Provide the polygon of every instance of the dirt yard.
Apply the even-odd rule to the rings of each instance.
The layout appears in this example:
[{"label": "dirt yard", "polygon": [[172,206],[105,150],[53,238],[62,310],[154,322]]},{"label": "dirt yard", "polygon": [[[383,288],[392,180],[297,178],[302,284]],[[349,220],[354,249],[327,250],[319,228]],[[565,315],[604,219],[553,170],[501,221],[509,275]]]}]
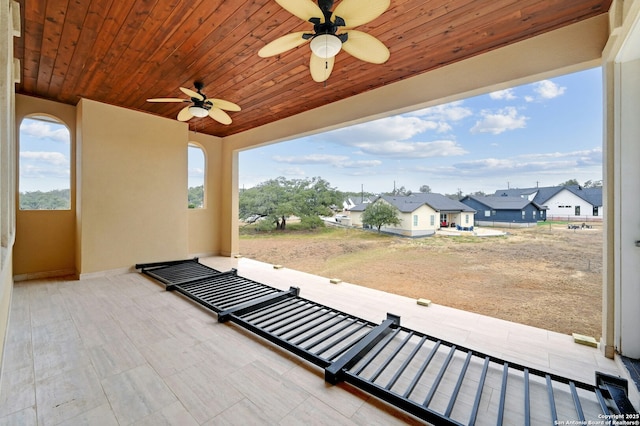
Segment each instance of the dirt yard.
[{"label": "dirt yard", "polygon": [[243,256],[319,275],[414,298],[428,298],[435,303],[567,334],[574,332],[600,338],[601,333],[602,267],[602,225],[596,223],[592,229],[569,230],[566,225],[545,225],[527,229],[504,229],[508,235],[493,237],[456,236],[437,236],[415,239],[394,237],[353,229],[335,229],[319,233],[283,233],[243,235],[240,240],[240,251]]}]

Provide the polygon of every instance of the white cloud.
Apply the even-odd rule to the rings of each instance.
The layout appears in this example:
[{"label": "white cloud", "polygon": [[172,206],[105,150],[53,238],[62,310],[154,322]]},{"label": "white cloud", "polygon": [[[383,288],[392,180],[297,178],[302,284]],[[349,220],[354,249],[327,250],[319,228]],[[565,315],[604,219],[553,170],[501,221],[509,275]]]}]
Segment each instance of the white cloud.
[{"label": "white cloud", "polygon": [[482,119],[477,121],[471,129],[471,133],[491,133],[495,135],[502,133],[508,130],[513,130],[526,127],[526,123],[527,117],[520,115],[515,107],[507,107],[495,113],[485,110],[481,112]]},{"label": "white cloud", "polygon": [[191,177],[204,177],[204,168],[192,167],[188,169],[188,176]]},{"label": "white cloud", "polygon": [[273,160],[280,163],[297,164],[328,164],[332,165],[338,163],[346,161],[349,157],[346,156],[318,154],[308,154],[310,155],[298,156],[283,156],[277,155],[272,157]]},{"label": "white cloud", "polygon": [[364,142],[353,143],[353,146],[357,147],[364,153],[372,155],[412,159],[420,158],[441,157],[457,156],[469,153],[454,141],[442,140],[441,141],[425,142],[415,142],[389,141],[380,143]]},{"label": "white cloud", "polygon": [[496,100],[513,100],[517,98],[514,93],[514,89],[508,88],[510,89],[506,89],[493,92],[489,94],[490,98]]},{"label": "white cloud", "polygon": [[43,179],[56,179],[61,178],[68,179],[70,175],[68,159],[62,154],[57,152],[38,152],[26,151],[20,153],[20,172],[21,186],[23,179],[30,179],[34,178]]},{"label": "white cloud", "polygon": [[536,96],[526,96],[525,99],[528,102],[533,102],[537,100],[542,100],[553,99],[557,97],[561,96],[566,92],[566,87],[561,86],[549,80],[543,80],[539,82],[534,84],[534,89],[533,90],[536,94]]},{"label": "white cloud", "polygon": [[39,120],[25,119],[20,127],[20,133],[26,136],[29,136],[38,139],[49,139],[58,142],[65,143],[69,143],[70,137],[68,129],[63,125],[44,122]]},{"label": "white cloud", "polygon": [[390,140],[406,140],[426,131],[440,131],[447,129],[446,123],[440,123],[436,121],[427,120],[414,116],[394,116],[341,129],[326,134],[332,141],[346,145],[352,145],[352,141],[365,140],[372,142]]},{"label": "white cloud", "polygon": [[43,164],[48,164],[52,166],[64,166],[68,167],[69,163],[67,158],[63,154],[58,152],[42,151],[37,152],[31,151],[21,151],[20,156],[21,160],[26,161],[37,162]]},{"label": "white cloud", "polygon": [[[589,172],[600,170],[602,165],[602,152],[600,148],[567,152],[558,152],[522,155],[506,158],[487,158],[462,162],[445,167],[437,168],[435,172],[441,175],[464,177],[476,177],[480,178],[494,176],[521,176],[533,175],[534,182],[536,174],[563,175],[574,173]],[[564,181],[561,178],[558,182]]]},{"label": "white cloud", "polygon": [[410,114],[420,117],[425,117],[430,120],[447,122],[448,121],[458,121],[472,115],[473,113],[471,109],[463,106],[463,101],[456,101],[446,104],[432,107],[417,111]]},{"label": "white cloud", "polygon": [[316,154],[308,154],[310,155],[298,156],[273,156],[272,159],[277,162],[281,163],[307,165],[328,165],[339,168],[366,168],[380,166],[383,162],[379,160],[361,160],[353,161],[347,156]]}]

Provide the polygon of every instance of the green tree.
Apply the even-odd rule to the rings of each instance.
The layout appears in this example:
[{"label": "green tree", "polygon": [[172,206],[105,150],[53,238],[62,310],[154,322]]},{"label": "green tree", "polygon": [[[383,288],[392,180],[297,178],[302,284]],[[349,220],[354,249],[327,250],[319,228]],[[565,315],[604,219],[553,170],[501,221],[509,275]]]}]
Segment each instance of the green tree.
[{"label": "green tree", "polygon": [[585,188],[600,188],[604,185],[603,184],[602,180],[595,181],[589,180],[583,184],[584,189]]},{"label": "green tree", "polygon": [[39,191],[23,192],[19,193],[19,201],[20,209],[25,210],[61,210],[70,209],[70,189],[64,189],[62,190],[54,190],[46,192]]},{"label": "green tree", "polygon": [[424,193],[431,193],[432,191],[429,185],[423,185],[419,187],[419,192]]},{"label": "green tree", "polygon": [[196,208],[200,208],[204,207],[204,187],[205,186],[201,185],[196,187],[190,187],[188,190],[188,207],[191,209]]},{"label": "green tree", "polygon": [[559,186],[575,186],[579,185],[577,179],[570,179],[565,182],[558,185]]},{"label": "green tree", "polygon": [[401,221],[398,217],[399,212],[397,208],[384,201],[377,201],[367,207],[363,213],[362,218],[363,224],[378,228],[377,229],[380,233],[380,228],[385,225],[400,225]]},{"label": "green tree", "polygon": [[245,219],[253,215],[265,216],[269,222],[275,225],[276,229],[285,230],[287,221],[290,216],[297,216],[303,219],[310,217],[331,214],[331,206],[342,204],[342,194],[336,189],[331,187],[327,181],[319,177],[315,177],[311,179],[296,179],[288,180],[283,177],[279,177],[267,181],[241,192],[239,196],[239,206],[240,218]]}]

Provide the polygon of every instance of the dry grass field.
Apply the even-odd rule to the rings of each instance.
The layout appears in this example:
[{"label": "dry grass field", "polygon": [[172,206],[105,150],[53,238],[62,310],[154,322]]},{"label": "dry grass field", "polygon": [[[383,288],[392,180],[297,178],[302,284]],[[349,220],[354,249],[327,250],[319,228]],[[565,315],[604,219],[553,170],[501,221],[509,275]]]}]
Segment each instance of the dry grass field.
[{"label": "dry grass field", "polygon": [[243,233],[240,240],[240,251],[243,256],[330,278],[415,298],[429,298],[435,303],[567,334],[574,332],[600,338],[602,302],[602,226],[598,223],[591,229],[569,230],[565,224],[546,224],[526,229],[503,229],[508,235],[490,237],[437,235],[432,237],[413,239],[390,236],[355,229],[333,228],[313,233],[299,232]]}]

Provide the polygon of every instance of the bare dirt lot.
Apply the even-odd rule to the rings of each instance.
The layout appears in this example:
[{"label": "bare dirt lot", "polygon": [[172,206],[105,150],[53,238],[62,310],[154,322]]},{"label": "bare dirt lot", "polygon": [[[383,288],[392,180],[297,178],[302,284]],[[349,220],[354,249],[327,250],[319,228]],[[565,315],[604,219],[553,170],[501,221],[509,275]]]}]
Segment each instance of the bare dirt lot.
[{"label": "bare dirt lot", "polygon": [[435,303],[567,334],[574,332],[600,338],[601,333],[602,267],[602,225],[596,223],[592,229],[569,230],[565,224],[546,224],[534,228],[504,229],[508,234],[504,236],[490,237],[439,235],[416,239],[389,236],[355,229],[330,229],[319,233],[283,232],[243,235],[240,240],[241,254],[250,258],[360,285],[415,298],[428,298]]}]

